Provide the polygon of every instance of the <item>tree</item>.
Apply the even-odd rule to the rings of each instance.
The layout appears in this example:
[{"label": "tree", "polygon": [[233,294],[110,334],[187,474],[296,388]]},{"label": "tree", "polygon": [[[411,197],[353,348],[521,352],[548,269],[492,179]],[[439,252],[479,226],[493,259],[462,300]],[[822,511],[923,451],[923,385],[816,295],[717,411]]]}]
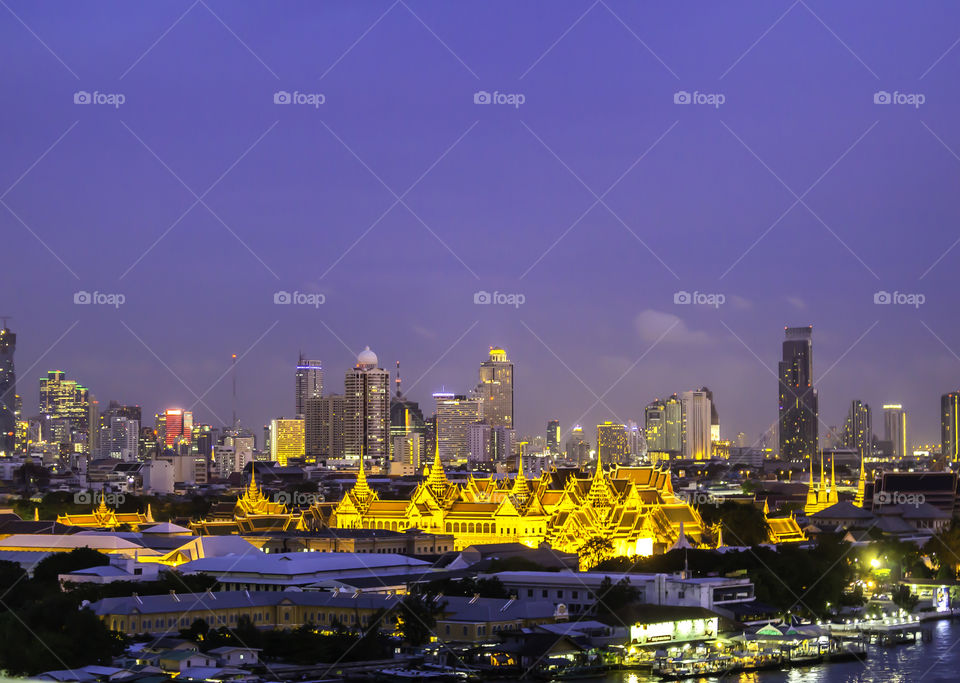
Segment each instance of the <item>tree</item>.
[{"label": "tree", "polygon": [[422,645],[429,641],[430,636],[435,632],[436,622],[436,615],[440,613],[447,603],[436,600],[434,595],[427,593],[422,595],[410,593],[394,608],[397,627],[406,643],[416,646]]},{"label": "tree", "polygon": [[599,617],[608,616],[627,605],[637,601],[640,597],[638,589],[633,586],[625,576],[615,584],[608,575],[602,581],[596,593],[596,601],[594,607],[595,614]]},{"label": "tree", "polygon": [[611,542],[608,538],[597,535],[589,538],[582,544],[578,550],[580,557],[581,564],[586,568],[592,568],[613,555],[613,546]]},{"label": "tree", "polygon": [[892,601],[899,607],[907,612],[911,612],[918,602],[920,598],[911,592],[908,586],[902,584],[892,591]]},{"label": "tree", "polygon": [[34,580],[38,582],[57,582],[59,575],[92,567],[109,565],[109,556],[89,548],[81,547],[66,553],[54,553],[41,560],[34,569]]}]

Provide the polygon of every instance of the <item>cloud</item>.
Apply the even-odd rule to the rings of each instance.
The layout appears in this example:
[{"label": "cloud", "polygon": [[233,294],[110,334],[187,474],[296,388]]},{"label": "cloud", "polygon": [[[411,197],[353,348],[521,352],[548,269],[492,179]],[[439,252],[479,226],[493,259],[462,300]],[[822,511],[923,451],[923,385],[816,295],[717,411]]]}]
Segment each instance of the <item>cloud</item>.
[{"label": "cloud", "polygon": [[709,342],[709,336],[705,332],[691,330],[678,316],[671,314],[650,309],[646,309],[637,315],[634,322],[636,331],[642,340],[652,344],[662,337],[664,341],[676,344],[701,344]]},{"label": "cloud", "polygon": [[736,295],[729,295],[727,299],[730,305],[737,310],[751,310],[753,307],[753,302],[743,297]]},{"label": "cloud", "polygon": [[807,305],[805,301],[799,297],[787,297],[785,300],[799,310],[807,310]]}]

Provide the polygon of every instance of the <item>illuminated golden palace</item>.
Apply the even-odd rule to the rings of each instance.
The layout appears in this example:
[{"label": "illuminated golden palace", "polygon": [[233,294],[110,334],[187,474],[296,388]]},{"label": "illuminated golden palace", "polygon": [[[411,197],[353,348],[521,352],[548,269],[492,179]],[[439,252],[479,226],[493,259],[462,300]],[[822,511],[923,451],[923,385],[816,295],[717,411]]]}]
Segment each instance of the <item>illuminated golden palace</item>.
[{"label": "illuminated golden palace", "polygon": [[127,513],[119,513],[106,505],[105,496],[100,494],[98,505],[94,507],[91,513],[81,514],[70,514],[58,515],[57,523],[70,526],[75,526],[94,529],[108,529],[115,530],[124,525],[128,525],[132,531],[138,531],[142,526],[155,524],[149,504],[145,515],[139,512]]},{"label": "illuminated golden palace", "polygon": [[612,556],[648,555],[670,549],[683,535],[697,545],[702,541],[703,521],[695,509],[674,495],[669,472],[652,467],[614,467],[608,472],[599,465],[593,476],[583,476],[579,470],[552,470],[535,479],[528,479],[521,469],[513,481],[470,476],[464,485],[449,482],[437,452],[432,467],[425,468],[425,478],[408,500],[383,500],[369,488],[362,465],[355,486],[346,493],[331,515],[330,527],[345,529],[383,529],[401,531],[416,528],[426,532],[453,534],[458,551],[472,544],[519,542],[534,548],[545,542],[560,552],[578,552],[587,541],[599,537],[610,541]]}]

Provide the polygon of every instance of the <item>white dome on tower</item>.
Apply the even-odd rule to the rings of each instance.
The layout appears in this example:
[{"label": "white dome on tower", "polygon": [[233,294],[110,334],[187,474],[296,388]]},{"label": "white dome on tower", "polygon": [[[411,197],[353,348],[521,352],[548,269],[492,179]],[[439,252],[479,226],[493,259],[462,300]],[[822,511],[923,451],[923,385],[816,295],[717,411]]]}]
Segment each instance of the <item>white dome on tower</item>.
[{"label": "white dome on tower", "polygon": [[357,366],[361,368],[378,368],[378,356],[371,350],[369,346],[366,346],[364,350],[357,356]]}]

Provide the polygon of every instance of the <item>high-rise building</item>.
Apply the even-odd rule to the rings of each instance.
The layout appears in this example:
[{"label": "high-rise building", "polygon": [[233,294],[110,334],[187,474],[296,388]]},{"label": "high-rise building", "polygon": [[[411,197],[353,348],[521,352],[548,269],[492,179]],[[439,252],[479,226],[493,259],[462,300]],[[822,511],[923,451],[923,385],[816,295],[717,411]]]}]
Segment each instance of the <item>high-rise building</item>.
[{"label": "high-rise building", "polygon": [[677,394],[672,394],[664,403],[664,451],[672,457],[680,457],[683,451],[684,431],[683,403]]},{"label": "high-rise building", "polygon": [[306,413],[306,404],[308,399],[323,397],[323,372],[320,360],[307,360],[301,353],[296,369],[295,382],[295,410],[297,418],[304,418]]},{"label": "high-rise building", "polygon": [[906,413],[901,404],[883,404],[884,418],[884,439],[890,443],[893,457],[898,458],[906,457],[908,453],[906,431]]},{"label": "high-rise building", "polygon": [[477,393],[484,401],[484,420],[492,426],[502,426],[510,429],[514,429],[514,415],[513,364],[508,359],[504,349],[491,347],[488,360],[481,363],[479,371],[480,382],[477,388]]},{"label": "high-rise building", "polygon": [[314,443],[313,452],[308,451],[308,454],[325,459],[344,459],[345,407],[345,396],[336,394],[331,394],[320,398],[309,399],[307,403],[307,417],[305,423],[307,438]]},{"label": "high-rise building", "polygon": [[163,447],[172,449],[179,452],[184,445],[191,445],[192,441],[193,421],[193,415],[191,411],[180,409],[168,409],[156,416],[158,440]]},{"label": "high-rise building", "polygon": [[[404,450],[401,454],[394,449],[393,460],[417,466],[429,453],[422,450],[414,454],[406,452],[413,447],[424,448],[426,441],[426,427],[424,417],[418,403],[399,395],[391,400],[390,409],[390,427],[391,441],[395,446],[399,443]],[[413,440],[407,438],[416,433],[417,439]]]},{"label": "high-rise building", "polygon": [[3,326],[0,330],[0,453],[11,454],[14,450],[16,442],[16,429],[18,417],[14,355],[16,344],[16,334],[9,330],[4,322]]},{"label": "high-rise building", "polygon": [[585,435],[580,425],[575,425],[571,432],[565,444],[566,458],[579,465],[584,465],[590,460],[590,443],[586,440]]},{"label": "high-rise building", "polygon": [[546,447],[549,454],[555,456],[560,455],[560,424],[559,420],[551,420],[547,422],[546,443]]},{"label": "high-rise building", "polygon": [[633,420],[628,420],[626,428],[628,451],[631,459],[635,461],[640,458],[646,455],[647,451],[644,430]]},{"label": "high-rise building", "polygon": [[872,429],[872,414],[869,405],[859,400],[853,400],[850,407],[845,423],[842,442],[844,448],[855,450],[861,460],[869,457],[872,453],[873,434]]},{"label": "high-rise building", "polygon": [[606,421],[597,426],[597,455],[600,461],[606,464],[626,464],[629,459],[629,450],[627,436],[626,425]]},{"label": "high-rise building", "polygon": [[960,392],[951,392],[941,396],[941,409],[940,413],[941,427],[941,458],[947,463],[960,461]]},{"label": "high-rise building", "polygon": [[647,405],[644,412],[645,434],[648,452],[653,453],[662,453],[666,450],[665,445],[665,406],[663,401],[657,399]]},{"label": "high-rise building", "polygon": [[69,423],[70,428],[74,433],[83,435],[83,442],[87,441],[86,436],[90,427],[90,403],[89,390],[73,380],[67,380],[64,372],[57,370],[47,372],[47,377],[40,379],[40,414],[54,420],[64,420]]},{"label": "high-rise building", "polygon": [[492,426],[483,422],[476,422],[469,425],[468,440],[468,461],[473,462],[505,462],[511,458],[515,445],[515,431],[501,426]]},{"label": "high-rise building", "polygon": [[109,422],[99,428],[98,457],[119,459],[125,462],[131,462],[137,460],[139,449],[140,426],[138,421],[129,419],[121,415],[110,414],[107,418]]},{"label": "high-rise building", "polygon": [[446,463],[453,462],[457,463],[467,461],[469,453],[469,441],[470,425],[484,420],[486,403],[479,397],[471,397],[441,392],[433,394],[436,404],[436,428],[438,448],[441,460]]},{"label": "high-rise building", "polygon": [[347,459],[358,460],[362,455],[366,462],[385,467],[390,455],[389,429],[390,421],[390,376],[388,371],[379,368],[377,355],[367,347],[358,356],[356,366],[346,373],[345,380],[344,415],[344,455]]},{"label": "high-rise building", "polygon": [[711,404],[706,391],[699,390],[682,392],[683,449],[682,454],[684,459],[702,460],[711,458]]},{"label": "high-rise building", "polygon": [[288,419],[280,418],[271,420],[270,429],[270,447],[271,457],[282,466],[286,466],[290,460],[304,458],[305,452],[304,419]]},{"label": "high-rise building", "polygon": [[818,445],[818,394],[813,386],[812,327],[785,327],[785,339],[782,345],[782,359],[778,366],[778,425],[780,458],[790,461],[802,461],[816,454]]},{"label": "high-rise building", "polygon": [[704,387],[699,390],[706,394],[707,398],[710,402],[710,438],[712,442],[717,442],[721,440],[720,422],[718,412],[712,391],[705,387]]}]

